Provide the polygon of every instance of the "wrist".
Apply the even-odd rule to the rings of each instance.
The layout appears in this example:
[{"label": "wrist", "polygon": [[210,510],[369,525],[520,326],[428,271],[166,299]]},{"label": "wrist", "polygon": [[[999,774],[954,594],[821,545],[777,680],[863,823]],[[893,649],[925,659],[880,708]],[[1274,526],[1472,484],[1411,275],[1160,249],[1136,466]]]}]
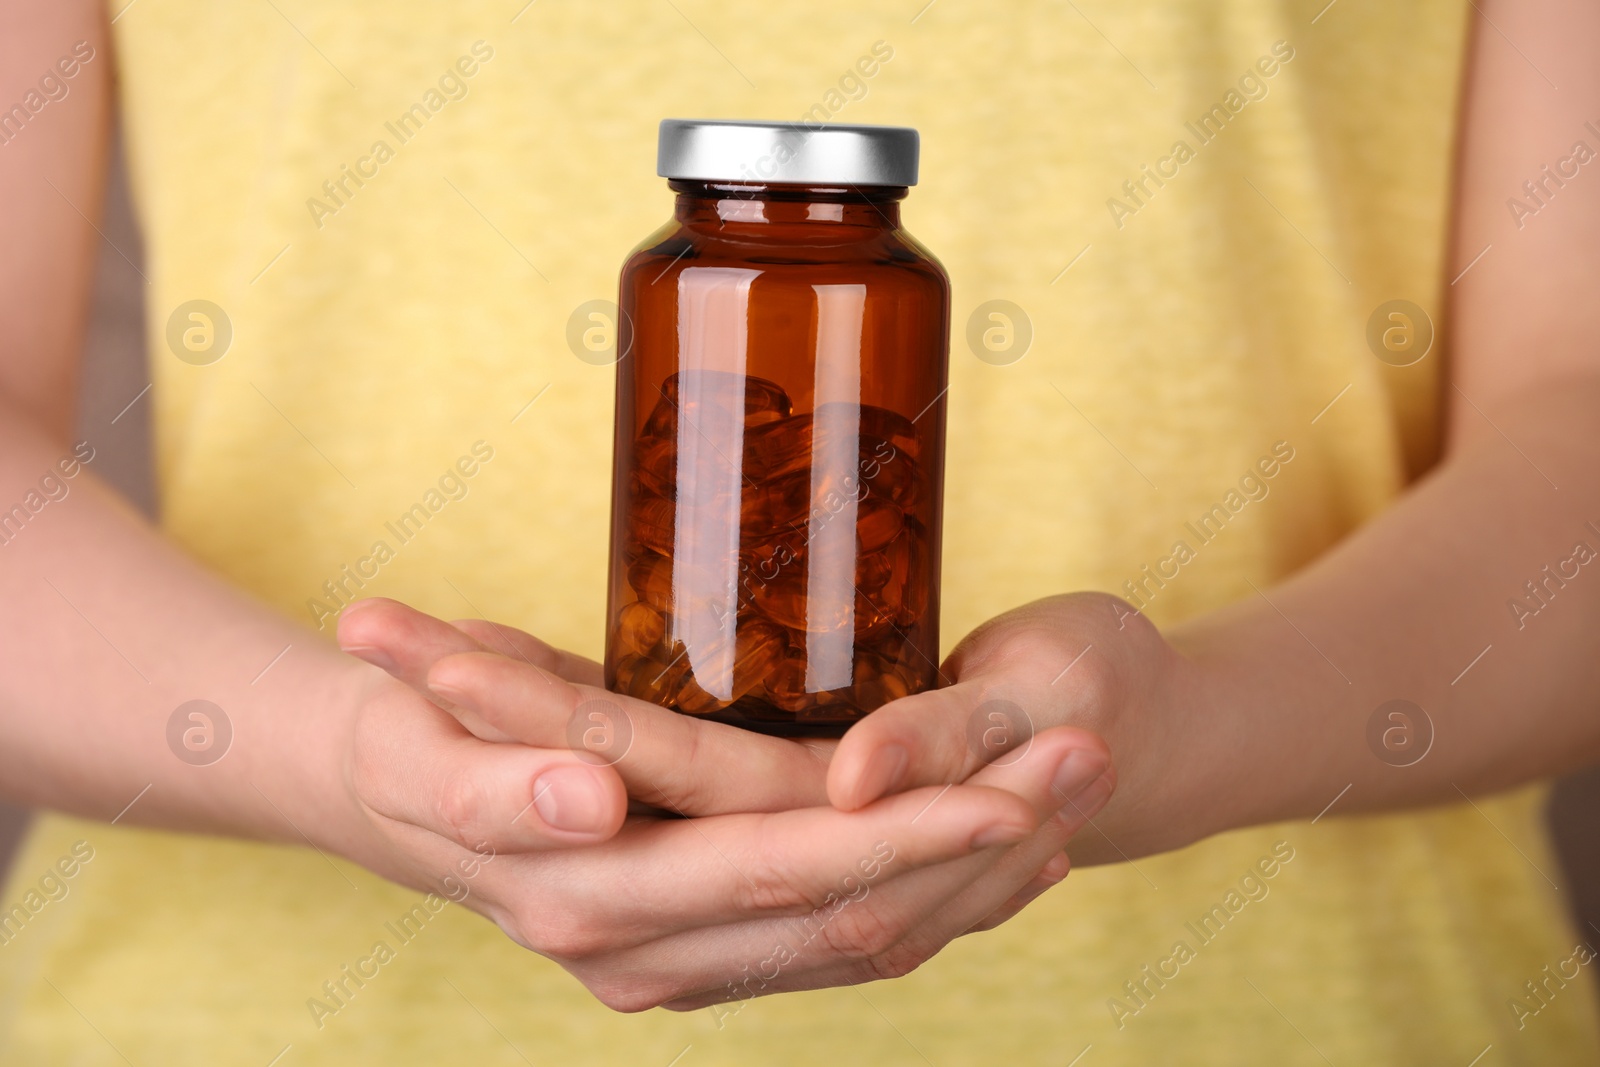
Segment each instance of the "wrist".
[{"label": "wrist", "polygon": [[1207,667],[1122,599],[1105,595],[1105,612],[1113,621],[1101,631],[1108,664],[1103,700],[1110,709],[1101,727],[1117,768],[1118,789],[1101,821],[1111,860],[1178,849],[1233,827],[1233,812],[1220,801],[1232,792],[1238,771],[1227,759],[1235,732],[1223,718],[1226,702],[1217,699]]},{"label": "wrist", "polygon": [[1223,609],[1170,628],[1167,637],[1177,663],[1166,701],[1173,710],[1166,716],[1181,739],[1185,772],[1178,780],[1182,801],[1197,816],[1195,840],[1225,831],[1274,822],[1302,814],[1309,784],[1299,774],[1285,773],[1299,744],[1283,730],[1293,728],[1296,707],[1306,700],[1310,684],[1289,670],[1290,656],[1274,654],[1271,635],[1258,630],[1259,621],[1250,613]]},{"label": "wrist", "polygon": [[292,844],[307,844],[371,867],[379,838],[354,790],[351,763],[357,722],[375,684],[384,680],[381,672],[337,651],[318,649],[312,665],[282,679],[265,714],[271,715],[269,756],[248,768],[252,792],[261,794],[245,799],[265,808],[272,836]]},{"label": "wrist", "polygon": [[964,682],[980,682],[979,702],[1008,699],[1026,710],[1036,731],[1066,725],[1099,735],[1112,753],[1116,792],[1102,814],[1075,839],[1071,850],[1075,863],[1111,862],[1180,847],[1225,828],[1212,802],[1215,787],[1209,715],[1196,715],[1203,672],[1175,648],[1146,617],[1118,597],[1100,593],[1077,593],[1047,598],[1021,607],[980,627],[952,653],[949,670]]}]

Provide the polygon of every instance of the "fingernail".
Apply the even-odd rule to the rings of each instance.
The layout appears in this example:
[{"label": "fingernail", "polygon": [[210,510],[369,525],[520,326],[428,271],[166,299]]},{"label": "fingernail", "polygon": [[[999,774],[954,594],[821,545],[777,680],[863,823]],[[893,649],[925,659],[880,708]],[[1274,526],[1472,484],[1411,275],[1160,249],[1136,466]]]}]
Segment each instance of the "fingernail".
[{"label": "fingernail", "polygon": [[474,710],[463,692],[447,684],[430,681],[425,684],[428,692],[447,705],[462,707]]},{"label": "fingernail", "polygon": [[1070,859],[1064,851],[1056,854],[1040,871],[1037,879],[1042,881],[1048,886],[1053,886],[1065,879],[1070,870]]},{"label": "fingernail", "polygon": [[1061,853],[1054,857],[1035,877],[1007,902],[1005,908],[1019,910],[1028,905],[1065,879],[1070,869],[1070,862],[1065,854]]},{"label": "fingernail", "polygon": [[390,673],[396,673],[398,666],[394,659],[384,650],[373,646],[353,645],[342,645],[343,651]]},{"label": "fingernail", "polygon": [[542,820],[552,828],[574,833],[598,833],[606,828],[609,816],[605,793],[593,772],[578,767],[560,767],[545,772],[534,783],[534,804]]},{"label": "fingernail", "polygon": [[1032,831],[1027,827],[1021,827],[1011,824],[996,824],[979,831],[971,840],[971,849],[980,850],[1003,844],[1014,844],[1028,837]]},{"label": "fingernail", "polygon": [[1107,767],[1106,759],[1098,753],[1084,749],[1073,749],[1063,760],[1052,781],[1053,794],[1058,806],[1064,805],[1103,774]]},{"label": "fingernail", "polygon": [[909,764],[909,754],[903,746],[896,744],[888,744],[879,749],[870,756],[860,776],[861,789],[867,803],[893,792],[902,782]]},{"label": "fingernail", "polygon": [[1106,772],[1064,804],[1055,817],[1064,824],[1070,826],[1079,826],[1099,813],[1109,800],[1113,790],[1113,774]]}]

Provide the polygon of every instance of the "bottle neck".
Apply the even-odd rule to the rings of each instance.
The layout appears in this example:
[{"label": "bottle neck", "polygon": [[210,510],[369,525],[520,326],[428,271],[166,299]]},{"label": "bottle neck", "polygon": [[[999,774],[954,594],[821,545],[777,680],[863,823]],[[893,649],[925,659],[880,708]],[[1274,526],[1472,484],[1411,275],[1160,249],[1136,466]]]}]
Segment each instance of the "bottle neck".
[{"label": "bottle neck", "polygon": [[746,226],[815,224],[822,227],[843,225],[871,230],[893,230],[900,226],[900,201],[908,194],[905,186],[840,187],[816,185],[770,185],[695,181],[673,178],[668,185],[677,193],[675,219],[687,226]]}]

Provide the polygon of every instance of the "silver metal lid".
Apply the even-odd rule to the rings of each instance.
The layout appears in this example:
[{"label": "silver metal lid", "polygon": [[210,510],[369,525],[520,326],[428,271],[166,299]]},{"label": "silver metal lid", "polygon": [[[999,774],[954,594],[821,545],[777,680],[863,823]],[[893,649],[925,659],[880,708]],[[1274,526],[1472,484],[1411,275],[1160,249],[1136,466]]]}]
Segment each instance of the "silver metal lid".
[{"label": "silver metal lid", "polygon": [[658,175],[668,178],[708,181],[842,185],[908,186],[917,184],[919,136],[914,128],[870,125],[811,125],[803,123],[665,119],[659,124]]}]

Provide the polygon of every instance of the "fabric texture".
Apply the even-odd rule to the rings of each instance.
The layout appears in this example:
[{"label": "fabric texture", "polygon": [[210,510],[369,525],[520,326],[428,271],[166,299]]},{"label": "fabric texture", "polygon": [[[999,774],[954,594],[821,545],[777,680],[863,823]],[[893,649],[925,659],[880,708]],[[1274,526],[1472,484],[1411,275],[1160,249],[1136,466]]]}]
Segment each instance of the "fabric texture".
[{"label": "fabric texture", "polygon": [[[613,370],[576,359],[565,338],[574,308],[614,296],[622,258],[670,215],[671,194],[654,174],[655,123],[669,115],[913,124],[923,133],[922,183],[905,203],[906,227],[943,259],[954,285],[943,629],[946,648],[982,620],[1047,592],[1089,588],[1124,593],[1281,441],[1294,457],[1162,586],[1144,585],[1148,613],[1164,624],[1252,595],[1377,514],[1436,456],[1442,353],[1393,369],[1368,351],[1365,323],[1380,302],[1408,298],[1438,317],[1444,294],[1450,168],[1469,5],[1453,0],[1400,4],[1292,2],[927,4],[831,0],[754,6],[715,0],[605,4],[140,0],[113,26],[134,189],[145,232],[163,527],[202,563],[329,639],[325,584],[385,539],[394,555],[363,588],[447,617],[486,615],[595,656],[602,641]],[[1536,787],[1468,806],[1242,830],[1135,864],[1081,870],[996,932],[964,938],[902,981],[763,999],[720,1021],[710,1012],[613,1015],[556,966],[516,947],[482,918],[449,906],[404,943],[387,931],[420,898],[313,851],[41,818],[5,892],[8,908],[80,839],[94,857],[0,954],[0,1045],[5,1063],[322,1064],[1083,1064],[1569,1064],[1600,1056],[1590,971],[1534,1002],[1523,985],[1574,954]],[[203,367],[174,359],[164,335],[171,310],[195,298],[222,306],[234,329],[226,358]],[[991,299],[1015,303],[1032,326],[1026,355],[1004,366],[976,358],[968,320]],[[336,1014],[317,1018],[307,1002],[382,939],[394,955]],[[493,449],[458,499],[429,491],[477,441]],[[421,502],[430,518],[403,544],[385,526]],[[1220,903],[1229,918],[1209,940],[1191,928]]]}]

